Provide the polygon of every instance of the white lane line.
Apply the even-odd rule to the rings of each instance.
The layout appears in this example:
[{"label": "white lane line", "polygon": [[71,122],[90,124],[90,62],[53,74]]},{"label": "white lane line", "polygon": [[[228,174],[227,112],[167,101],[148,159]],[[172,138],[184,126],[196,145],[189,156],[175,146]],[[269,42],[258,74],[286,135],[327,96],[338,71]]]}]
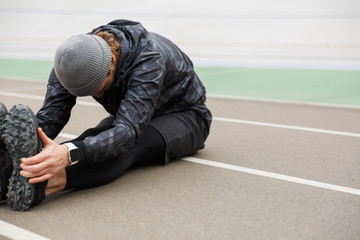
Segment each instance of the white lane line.
[{"label": "white lane line", "polygon": [[346,136],[355,137],[360,137],[360,134],[356,133],[352,133],[346,132],[336,131],[321,129],[313,128],[301,127],[289,125],[277,124],[261,122],[243,120],[231,119],[229,118],[213,117],[213,120],[221,121],[225,122],[236,123],[253,125],[269,127],[281,128],[295,130],[305,131],[312,132],[329,134]]},{"label": "white lane line", "polygon": [[57,136],[64,138],[70,139],[74,139],[78,137],[78,136],[71,134],[63,133],[61,133]]},{"label": "white lane line", "polygon": [[207,94],[207,97],[210,98],[223,99],[236,100],[254,102],[276,103],[282,104],[299,105],[309,106],[320,107],[339,108],[346,109],[351,109],[360,110],[360,106],[350,105],[344,105],[336,104],[311,102],[301,101],[281,100],[272,99],[260,98],[251,98],[235,96],[223,95],[211,94]]},{"label": "white lane line", "polygon": [[4,92],[23,91],[40,90],[42,90],[46,89],[46,86],[42,85],[38,85],[36,86],[32,86],[22,87],[8,88],[2,89]]},{"label": "white lane line", "polygon": [[[46,96],[38,96],[26,94],[21,93],[17,93],[2,91],[0,91],[0,95],[3,96],[15,97],[31,99],[35,100],[39,100],[43,101],[45,97]],[[80,105],[89,106],[97,107],[101,107],[101,105],[97,103],[81,101],[77,101],[76,103]]]},{"label": "white lane line", "polygon": [[[356,133],[352,133],[339,131],[335,131],[323,129],[311,128],[295,126],[289,125],[277,124],[261,122],[242,120],[228,118],[214,117],[213,118],[214,120],[219,121],[235,123],[246,124],[262,126],[288,129],[306,131],[310,132],[323,133],[329,134],[346,136],[355,137],[360,137],[360,134]],[[14,93],[2,91],[0,91],[0,95],[5,96],[24,98],[38,100],[44,101],[44,97],[37,96],[19,93]],[[101,107],[101,105],[93,102],[77,101],[77,104],[85,106],[97,107]]]},{"label": "white lane line", "polygon": [[[265,177],[291,182],[306,185],[331,190],[358,195],[360,196],[360,190],[358,189],[351,188],[320,182],[306,179],[289,176],[265,171],[248,168],[243,167],[234,165],[217,162],[198,158],[192,157],[184,157],[179,159],[186,161],[192,162],[209,166],[222,168],[225,169],[237,171]],[[70,134],[62,133],[58,136],[66,138],[75,138],[78,136]]]},{"label": "white lane line", "polygon": [[[283,100],[263,99],[261,98],[250,98],[231,96],[208,94],[207,96],[210,98],[228,99],[235,100],[249,101],[260,102],[281,103],[287,104],[304,105],[322,107],[340,108],[353,109],[359,110],[360,108],[359,106],[346,105],[332,104],[319,103],[311,102],[289,101]],[[32,99],[37,100],[44,100],[44,96],[38,96],[20,93],[16,93],[7,91],[0,91],[0,95],[5,96],[16,97]],[[80,101],[77,101],[77,104],[89,106],[100,107],[100,105],[96,103]]]},{"label": "white lane line", "polygon": [[4,96],[15,97],[31,99],[36,100],[44,100],[44,97],[32,95],[19,93],[8,92],[4,91],[0,91],[0,95]]},{"label": "white lane line", "polygon": [[1,235],[14,240],[50,240],[37,234],[33,233],[29,231],[16,226],[5,222],[1,220],[0,221],[0,238],[1,236]]},{"label": "white lane line", "polygon": [[186,161],[205,165],[215,167],[237,171],[260,176],[281,180],[296,183],[315,187],[347,193],[356,195],[360,195],[360,190],[358,189],[351,188],[320,182],[306,179],[289,176],[275,173],[269,172],[253,169],[223,163],[212,161],[191,157],[183,157],[182,160]]}]

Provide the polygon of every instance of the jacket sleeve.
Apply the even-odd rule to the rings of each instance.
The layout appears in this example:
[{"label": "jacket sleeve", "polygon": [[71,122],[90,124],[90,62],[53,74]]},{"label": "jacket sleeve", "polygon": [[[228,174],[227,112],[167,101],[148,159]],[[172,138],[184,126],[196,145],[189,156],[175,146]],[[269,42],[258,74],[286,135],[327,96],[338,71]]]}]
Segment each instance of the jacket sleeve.
[{"label": "jacket sleeve", "polygon": [[76,97],[70,94],[60,83],[53,68],[48,81],[47,91],[43,105],[36,115],[39,125],[43,130],[48,137],[52,139],[56,138],[56,137],[66,124],[69,120],[72,107],[74,106],[76,101]]},{"label": "jacket sleeve", "polygon": [[162,85],[165,73],[165,69],[162,58],[159,54],[153,53],[142,54],[142,55],[128,72],[126,78],[128,79],[127,90],[124,98],[121,102],[117,112],[113,123],[113,127],[93,137],[88,137],[80,142],[74,142],[80,149],[84,158],[79,161],[85,161],[86,164],[103,161],[103,160],[117,156],[124,152],[131,151],[139,135],[151,119],[155,110],[157,102],[159,98]]}]

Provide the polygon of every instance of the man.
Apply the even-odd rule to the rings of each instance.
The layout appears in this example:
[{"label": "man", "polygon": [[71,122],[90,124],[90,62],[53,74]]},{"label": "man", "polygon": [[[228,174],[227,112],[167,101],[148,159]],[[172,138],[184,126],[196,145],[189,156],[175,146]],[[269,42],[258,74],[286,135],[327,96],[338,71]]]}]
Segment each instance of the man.
[{"label": "man", "polygon": [[[10,153],[19,151],[20,146],[6,139],[18,137],[11,135],[11,129],[18,128],[13,124],[18,107],[29,116],[24,120],[32,122],[27,127],[36,136],[37,123],[40,126],[37,139],[41,139],[44,145],[42,152],[37,148],[42,144],[33,143],[32,149],[39,154],[20,154],[12,160],[14,169],[9,184],[8,201],[15,210],[25,210],[43,200],[46,195],[66,189],[95,187],[105,184],[115,179],[135,164],[166,164],[170,159],[191,154],[204,147],[204,143],[209,133],[212,119],[211,113],[205,104],[205,89],[195,72],[191,60],[171,41],[157,34],[148,32],[140,23],[126,20],[116,20],[94,29],[91,33],[73,36],[58,47],[55,55],[54,68],[49,77],[47,93],[42,107],[35,117],[31,117],[31,110],[25,106],[15,106],[7,115],[4,127],[3,139]],[[58,144],[52,141],[59,133],[69,120],[71,110],[79,96],[93,96],[107,111],[110,115],[93,128],[86,131],[76,139],[63,144]],[[10,191],[14,187],[11,179],[28,187],[31,191],[30,196],[13,197],[18,190]],[[17,180],[23,178],[29,181]]]}]

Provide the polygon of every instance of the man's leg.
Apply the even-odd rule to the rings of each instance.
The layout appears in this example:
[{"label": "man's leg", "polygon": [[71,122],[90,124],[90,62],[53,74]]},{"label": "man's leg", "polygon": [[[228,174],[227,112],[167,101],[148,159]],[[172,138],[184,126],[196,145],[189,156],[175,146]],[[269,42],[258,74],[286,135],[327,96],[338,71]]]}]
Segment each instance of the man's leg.
[{"label": "man's leg", "polygon": [[[87,165],[75,165],[66,168],[66,184],[65,189],[82,188],[101,186],[114,180],[120,176],[132,166],[136,164],[164,164],[170,160],[168,159],[191,154],[202,148],[208,135],[211,122],[211,114],[205,106],[202,108],[178,113],[170,115],[163,115],[152,120],[148,126],[144,130],[135,146],[135,150],[123,154],[118,157],[106,160],[97,164]],[[86,138],[90,134],[95,135],[111,127],[113,117],[109,117],[101,122],[97,127],[88,130],[75,140],[81,140]]]},{"label": "man's leg", "polygon": [[111,128],[114,120],[115,119],[114,116],[110,115],[101,121],[96,127],[88,129],[75,139],[71,140],[74,141],[81,141],[85,139],[86,137],[90,136],[94,136],[98,134]]},{"label": "man's leg", "polygon": [[211,113],[205,105],[199,105],[185,111],[173,113],[167,115],[163,115],[152,120],[149,125],[153,126],[161,133],[165,140],[167,146],[165,160],[165,164],[172,159],[193,154],[200,149],[204,148],[205,141],[209,134],[212,117]]},{"label": "man's leg", "polygon": [[134,151],[130,151],[115,158],[109,159],[99,163],[88,165],[74,165],[66,168],[66,185],[65,189],[97,187],[108,183],[114,180],[120,176],[132,166],[136,164],[159,164],[164,161],[165,151],[165,141],[159,132],[152,127],[148,126],[144,130],[135,146]]},{"label": "man's leg", "polygon": [[[66,186],[67,182],[67,176],[65,168],[64,170],[60,172],[56,175],[48,180],[48,182],[46,190],[46,195],[49,195],[56,192],[64,190]],[[113,119],[114,121],[114,116],[111,115],[101,121],[96,127],[88,129],[75,139],[72,141],[81,141],[85,139],[86,137],[90,136],[94,136],[112,127]]]}]

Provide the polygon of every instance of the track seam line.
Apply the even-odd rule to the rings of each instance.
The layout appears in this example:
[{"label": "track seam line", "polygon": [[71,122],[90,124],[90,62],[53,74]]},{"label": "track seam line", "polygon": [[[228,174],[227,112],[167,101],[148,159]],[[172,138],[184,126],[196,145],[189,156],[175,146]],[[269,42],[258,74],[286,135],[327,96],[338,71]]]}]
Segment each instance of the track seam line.
[{"label": "track seam line", "polygon": [[356,195],[360,195],[360,190],[352,188],[320,182],[296,177],[269,172],[248,168],[238,166],[234,165],[217,162],[198,158],[192,157],[183,157],[182,160],[199,164],[215,167],[246,173],[275,179],[306,185],[324,189],[347,193]]}]

